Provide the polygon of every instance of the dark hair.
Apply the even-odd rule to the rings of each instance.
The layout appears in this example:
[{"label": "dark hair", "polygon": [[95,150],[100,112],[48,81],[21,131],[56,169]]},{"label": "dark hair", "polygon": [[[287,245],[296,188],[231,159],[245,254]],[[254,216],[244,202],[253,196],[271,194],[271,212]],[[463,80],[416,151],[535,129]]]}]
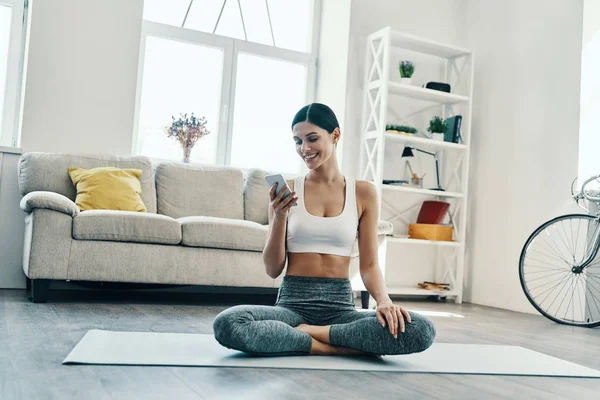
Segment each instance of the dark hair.
[{"label": "dark hair", "polygon": [[317,103],[312,103],[305,106],[296,113],[292,123],[292,129],[298,123],[307,121],[331,133],[333,132],[335,128],[339,128],[339,124],[336,116],[332,109],[325,104]]}]

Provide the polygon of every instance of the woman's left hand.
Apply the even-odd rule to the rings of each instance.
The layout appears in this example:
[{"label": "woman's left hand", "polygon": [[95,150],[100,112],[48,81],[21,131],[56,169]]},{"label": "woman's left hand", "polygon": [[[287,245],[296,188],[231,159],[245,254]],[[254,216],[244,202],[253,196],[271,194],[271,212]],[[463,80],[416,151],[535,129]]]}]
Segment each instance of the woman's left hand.
[{"label": "woman's left hand", "polygon": [[405,331],[405,324],[404,317],[406,317],[406,322],[411,323],[410,313],[400,306],[393,304],[391,300],[387,300],[377,304],[377,312],[376,316],[379,322],[385,327],[386,321],[387,319],[387,324],[392,335],[397,339],[398,327],[402,333]]}]

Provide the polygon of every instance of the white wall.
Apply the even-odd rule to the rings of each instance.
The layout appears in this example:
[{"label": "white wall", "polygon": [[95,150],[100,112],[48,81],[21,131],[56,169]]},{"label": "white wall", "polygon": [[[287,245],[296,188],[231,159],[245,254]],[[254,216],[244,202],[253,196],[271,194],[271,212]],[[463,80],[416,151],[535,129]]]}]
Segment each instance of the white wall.
[{"label": "white wall", "polygon": [[597,150],[600,146],[600,137],[597,126],[597,114],[600,107],[600,76],[598,72],[600,68],[600,2],[596,0],[584,0],[582,51],[580,111],[580,145],[579,168],[580,184],[587,178],[600,173],[600,160],[597,154]]},{"label": "white wall", "polygon": [[466,300],[474,303],[527,312],[533,312],[521,289],[518,276],[518,261],[521,248],[531,232],[544,221],[568,210],[571,181],[576,177],[578,166],[578,140],[583,0],[519,0],[487,1],[471,0],[468,7],[469,45],[475,51],[475,76],[473,100],[473,117],[470,191],[471,195],[468,236],[468,270]]},{"label": "white wall", "polygon": [[[336,114],[341,130],[345,130],[345,109],[347,94],[346,88],[347,82],[347,63],[339,60],[348,60],[348,54],[351,7],[351,0],[323,0],[321,14],[317,77],[315,101],[326,104],[332,108]],[[340,165],[344,165],[343,155],[346,145],[344,134],[337,146],[337,158]],[[309,172],[303,162],[302,169],[304,173]]]},{"label": "white wall", "polygon": [[142,19],[143,0],[33,0],[30,5],[31,9],[29,48],[27,62],[21,142],[24,151],[70,152],[127,155],[131,154],[137,71]]}]

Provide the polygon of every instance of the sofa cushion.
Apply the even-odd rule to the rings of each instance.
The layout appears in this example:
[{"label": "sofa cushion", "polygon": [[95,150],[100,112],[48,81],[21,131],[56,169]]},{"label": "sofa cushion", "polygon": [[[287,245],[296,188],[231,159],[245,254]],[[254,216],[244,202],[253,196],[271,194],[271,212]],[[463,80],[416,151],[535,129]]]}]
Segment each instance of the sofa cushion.
[{"label": "sofa cushion", "polygon": [[73,238],[80,240],[93,240],[116,241],[165,244],[179,244],[181,240],[181,225],[179,221],[164,215],[127,211],[105,210],[91,210],[82,212],[73,219]]},{"label": "sofa cushion", "polygon": [[[268,218],[269,196],[270,187],[266,181],[264,176],[279,173],[257,169],[252,169],[247,172],[244,188],[244,219],[255,222],[262,225],[268,224]],[[285,180],[289,180],[293,179],[298,175],[282,174]]]},{"label": "sofa cushion", "polygon": [[243,174],[241,170],[230,167],[179,164],[175,163],[162,163],[157,165],[156,172],[156,178],[158,213],[177,218],[192,216],[207,216],[236,219],[243,219],[243,203],[242,199],[243,187]]},{"label": "sofa cushion", "polygon": [[18,169],[18,181],[22,196],[33,191],[48,191],[62,194],[74,202],[76,198],[76,191],[68,172],[68,168],[85,168],[108,167],[139,169],[143,171],[140,181],[142,191],[141,198],[149,213],[156,213],[156,194],[152,163],[149,158],[141,156],[113,156],[91,155],[76,155],[52,153],[29,152],[20,157]]},{"label": "sofa cushion", "polygon": [[244,191],[244,219],[261,224],[268,224],[269,185],[267,183],[265,179],[267,172],[259,169],[251,169],[246,175]]},{"label": "sofa cushion", "polygon": [[268,226],[264,226],[251,221],[215,217],[199,216],[191,216],[178,219],[182,226],[182,244],[187,246],[200,247],[205,247],[252,251],[262,252],[266,244],[268,232]]}]

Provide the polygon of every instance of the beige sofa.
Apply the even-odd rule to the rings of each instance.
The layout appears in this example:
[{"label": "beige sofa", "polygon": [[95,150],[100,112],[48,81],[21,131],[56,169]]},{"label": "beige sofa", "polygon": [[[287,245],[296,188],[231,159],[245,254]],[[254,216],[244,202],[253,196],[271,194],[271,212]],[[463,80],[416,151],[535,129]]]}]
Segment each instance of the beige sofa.
[{"label": "beige sofa", "polygon": [[[246,172],[230,167],[166,163],[152,164],[149,158],[38,153],[26,153],[20,158],[18,171],[19,185],[23,197],[20,207],[26,212],[23,269],[27,277],[33,302],[45,302],[51,281],[61,280],[107,282],[127,282],[248,288],[278,288],[283,276],[273,279],[266,274],[261,253],[265,245],[268,231],[268,186],[264,179],[265,171],[255,169]],[[69,167],[93,168],[101,166],[141,169],[142,199],[147,207],[148,213],[102,210],[80,212],[74,201],[77,193],[68,174]],[[379,229],[379,244],[385,243],[385,234],[392,231],[392,225],[382,220]],[[358,277],[358,247],[355,243],[351,265],[352,276]],[[354,279],[356,290],[365,292],[358,279]]]}]

